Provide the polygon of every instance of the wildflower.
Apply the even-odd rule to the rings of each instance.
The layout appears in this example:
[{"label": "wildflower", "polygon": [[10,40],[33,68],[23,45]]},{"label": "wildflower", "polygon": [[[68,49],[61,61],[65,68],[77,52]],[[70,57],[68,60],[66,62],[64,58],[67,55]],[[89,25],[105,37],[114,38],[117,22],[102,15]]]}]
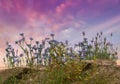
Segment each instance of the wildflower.
[{"label": "wildflower", "polygon": [[106,44],[106,40],[108,39],[104,38],[104,44]]},{"label": "wildflower", "polygon": [[111,46],[111,43],[109,42],[106,43],[107,46]]},{"label": "wildflower", "polygon": [[59,42],[61,46],[64,46],[64,43],[63,42]]},{"label": "wildflower", "polygon": [[82,46],[82,42],[79,42],[78,45],[79,47]]},{"label": "wildflower", "polygon": [[14,57],[15,55],[14,48],[13,50],[12,48],[11,52]]},{"label": "wildflower", "polygon": [[108,39],[104,38],[104,42],[105,41]]},{"label": "wildflower", "polygon": [[31,48],[31,44],[27,44],[28,47]]},{"label": "wildflower", "polygon": [[24,33],[21,33],[20,36],[24,36]]},{"label": "wildflower", "polygon": [[96,38],[95,36],[96,42],[98,40],[97,36]]},{"label": "wildflower", "polygon": [[45,53],[49,52],[49,48],[47,48],[46,50],[45,48]]},{"label": "wildflower", "polygon": [[87,41],[87,38],[84,38],[84,41]]},{"label": "wildflower", "polygon": [[54,38],[54,34],[50,34],[50,35],[52,38],[53,40]]},{"label": "wildflower", "polygon": [[39,41],[36,41],[37,46],[39,43]]},{"label": "wildflower", "polygon": [[72,58],[76,57],[75,56],[74,53],[68,53],[67,55],[71,57]]},{"label": "wildflower", "polygon": [[30,40],[32,41],[33,39],[31,36]]},{"label": "wildflower", "polygon": [[8,48],[11,48],[13,46],[9,45],[8,44]]},{"label": "wildflower", "polygon": [[99,36],[99,33],[97,33],[97,36]]},{"label": "wildflower", "polygon": [[25,37],[24,36],[21,40],[24,42],[25,41]]},{"label": "wildflower", "polygon": [[19,61],[18,57],[13,57],[13,63],[19,63]]},{"label": "wildflower", "polygon": [[79,54],[83,53],[81,52],[83,51],[78,51]]},{"label": "wildflower", "polygon": [[44,60],[46,58],[46,54],[44,54],[46,53],[42,54]]},{"label": "wildflower", "polygon": [[50,34],[51,37],[54,37],[54,34]]},{"label": "wildflower", "polygon": [[76,48],[78,45],[79,44],[75,44],[74,47]]},{"label": "wildflower", "polygon": [[15,41],[15,44],[18,44],[18,41]]},{"label": "wildflower", "polygon": [[5,52],[9,52],[8,48],[4,49],[7,51]]},{"label": "wildflower", "polygon": [[86,55],[86,53],[81,53],[81,59],[84,59]]},{"label": "wildflower", "polygon": [[40,48],[44,48],[44,45],[42,44],[39,45]]},{"label": "wildflower", "polygon": [[86,49],[84,45],[82,48],[82,50],[85,50]]},{"label": "wildflower", "polygon": [[113,35],[111,32],[110,36],[112,37]]},{"label": "wildflower", "polygon": [[92,43],[95,41],[91,40]]},{"label": "wildflower", "polygon": [[96,48],[98,45],[98,43],[96,42],[94,44]]},{"label": "wildflower", "polygon": [[37,58],[38,57],[38,53],[34,53],[34,57]]},{"label": "wildflower", "polygon": [[34,50],[37,50],[37,48],[35,44],[33,47]]},{"label": "wildflower", "polygon": [[60,43],[59,42],[55,40],[50,40],[49,43],[50,44],[56,45]]},{"label": "wildflower", "polygon": [[73,48],[71,46],[70,50],[71,54],[73,52]]},{"label": "wildflower", "polygon": [[45,45],[45,42],[46,41],[42,40],[42,45]]},{"label": "wildflower", "polygon": [[30,52],[33,52],[33,49],[30,49]]},{"label": "wildflower", "polygon": [[70,48],[65,49],[68,51],[69,49]]},{"label": "wildflower", "polygon": [[100,33],[102,37],[103,32],[100,32]]},{"label": "wildflower", "polygon": [[91,43],[90,45],[87,46],[89,50],[90,49],[92,48],[92,47]]},{"label": "wildflower", "polygon": [[93,43],[94,42],[94,38],[92,38],[91,42]]},{"label": "wildflower", "polygon": [[85,32],[82,32],[83,36],[85,36]]},{"label": "wildflower", "polygon": [[22,43],[22,39],[21,38],[18,42],[20,45]]},{"label": "wildflower", "polygon": [[45,40],[49,40],[51,38],[45,38]]},{"label": "wildflower", "polygon": [[66,39],[65,44],[68,45],[68,40],[67,41]]},{"label": "wildflower", "polygon": [[20,57],[23,57],[23,54],[21,52]]},{"label": "wildflower", "polygon": [[99,39],[101,37],[99,34]]}]

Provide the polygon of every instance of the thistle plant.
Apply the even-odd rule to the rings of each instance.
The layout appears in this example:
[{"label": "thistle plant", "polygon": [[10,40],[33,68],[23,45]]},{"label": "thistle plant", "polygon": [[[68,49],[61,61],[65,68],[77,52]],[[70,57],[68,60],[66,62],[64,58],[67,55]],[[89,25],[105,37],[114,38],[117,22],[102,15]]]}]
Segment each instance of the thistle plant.
[{"label": "thistle plant", "polygon": [[[75,51],[73,47],[69,47],[69,42],[67,40],[64,42],[57,42],[59,41],[55,40],[55,36],[54,34],[50,34],[51,38],[45,38],[42,42],[38,41],[32,41],[35,40],[31,37],[28,42],[26,39],[24,33],[21,33],[20,36],[20,40],[16,41],[15,42],[16,45],[20,47],[20,49],[15,50],[7,41],[6,56],[9,67],[21,66],[22,64],[26,64],[26,66],[33,67],[31,66],[38,65],[50,65],[54,63],[61,65],[63,65],[69,61],[72,60],[80,61],[81,60],[90,60],[101,59],[112,60],[117,59],[117,53],[115,49],[114,51],[113,44],[108,41],[107,42],[107,38],[103,37],[103,33],[101,32],[96,34],[96,36],[89,42],[85,32],[83,32],[83,40],[75,44],[75,48],[78,47],[78,51]],[[23,53],[21,54],[17,53],[19,52]],[[110,36],[112,37],[112,33]],[[19,50],[21,49],[22,51]]]},{"label": "thistle plant", "polygon": [[19,34],[23,37],[21,38],[25,40],[23,40],[17,41],[17,45],[22,49],[26,57],[26,59],[27,65],[31,67],[32,66],[35,64],[40,64],[42,61],[41,62],[42,58],[42,51],[45,46],[45,41],[43,41],[40,45],[40,42],[39,41],[35,41],[35,43],[33,46],[33,38],[28,39],[30,40],[29,44],[25,39],[24,34]]},{"label": "thistle plant", "polygon": [[[103,37],[103,33],[102,32],[95,34],[97,35],[93,38],[92,39],[90,44],[87,43],[89,43],[86,37],[85,36],[85,32],[83,32],[83,41],[78,43],[79,44],[75,44],[75,47],[79,47],[79,52],[78,50],[79,55],[81,58],[82,59],[90,59],[94,60],[97,59],[101,59],[112,60],[117,59],[117,52],[114,48],[113,50],[113,44],[109,42],[108,42],[106,37]],[[111,36],[112,38],[112,33]]]},{"label": "thistle plant", "polygon": [[[95,72],[95,69],[91,69],[96,67],[96,63],[94,66],[92,63],[87,63],[86,59],[87,60],[99,60],[97,59],[104,60],[112,60],[112,61],[117,59],[117,53],[113,46],[114,45],[110,42],[108,40],[106,37],[104,37],[102,32],[96,34],[96,36],[89,41],[87,37],[85,32],[82,33],[83,37],[83,40],[79,41],[74,47],[69,46],[69,42],[67,40],[64,42],[60,42],[55,39],[55,35],[54,34],[50,34],[51,37],[50,38],[46,38],[41,41],[37,40],[36,42],[34,38],[30,37],[29,40],[26,40],[24,33],[22,33],[20,34],[20,38],[17,42],[16,40],[15,43],[19,48],[17,49],[13,48],[13,46],[8,42],[5,44],[7,45],[6,52],[6,60],[4,57],[3,61],[8,63],[8,67],[16,67],[20,66],[20,67],[24,65],[30,68],[30,71],[31,73],[34,69],[36,73],[36,69],[37,67],[37,75],[39,75],[38,77],[33,76],[32,79],[37,78],[37,81],[33,82],[32,80],[31,83],[50,84],[69,84],[75,81],[78,81],[85,80],[89,79],[91,73]],[[42,71],[38,74],[39,70],[38,69],[40,65],[45,66],[45,70]],[[78,48],[78,50],[75,50],[75,48]],[[111,36],[112,39],[112,33],[110,36]],[[32,68],[34,68],[35,66],[35,69]]]},{"label": "thistle plant", "polygon": [[[20,66],[21,62],[20,58],[22,57],[22,54],[18,55],[18,50],[16,50],[16,53],[13,47],[7,42],[6,54],[7,64],[8,62],[8,67],[11,67]],[[4,57],[4,61],[5,63],[5,59]]]}]

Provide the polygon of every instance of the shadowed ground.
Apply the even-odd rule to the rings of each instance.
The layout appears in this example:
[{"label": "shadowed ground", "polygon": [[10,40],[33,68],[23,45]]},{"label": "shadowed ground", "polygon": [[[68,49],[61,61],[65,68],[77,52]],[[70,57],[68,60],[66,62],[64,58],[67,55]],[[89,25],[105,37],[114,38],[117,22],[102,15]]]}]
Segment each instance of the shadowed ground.
[{"label": "shadowed ground", "polygon": [[[90,66],[95,65],[94,63],[89,62],[83,70],[82,74],[83,73],[87,73],[86,72],[89,74],[89,78],[84,80],[84,79],[80,81],[75,81],[70,84],[119,84],[120,82],[120,67],[117,65],[111,65],[107,64],[106,66],[105,62],[103,65],[100,65],[100,64],[96,66],[96,68],[95,72],[91,73],[91,70],[94,68]],[[0,71],[0,82],[5,84],[9,84],[4,81],[12,80],[10,79],[13,78],[13,74],[14,76],[19,82],[18,84],[29,84],[27,83],[31,84],[34,82],[32,81],[37,81],[38,76],[42,78],[40,78],[41,80],[44,79],[46,76],[47,78],[47,72],[46,72],[44,67],[42,70],[34,68],[33,69],[27,68],[22,68],[18,67],[20,68],[7,69],[3,70]],[[49,80],[48,78],[47,80]]]}]

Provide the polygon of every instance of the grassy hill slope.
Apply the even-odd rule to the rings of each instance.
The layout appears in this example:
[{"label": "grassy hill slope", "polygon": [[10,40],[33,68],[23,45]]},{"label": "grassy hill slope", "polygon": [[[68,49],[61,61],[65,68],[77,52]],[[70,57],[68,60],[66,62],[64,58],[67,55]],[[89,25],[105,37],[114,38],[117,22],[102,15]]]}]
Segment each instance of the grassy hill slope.
[{"label": "grassy hill slope", "polygon": [[44,67],[42,70],[38,68],[18,68],[8,69],[0,71],[0,82],[4,84],[119,84],[120,82],[120,67],[116,65],[103,65],[92,63],[84,63],[84,68],[79,67],[75,64],[71,64],[68,66],[64,66],[69,68],[70,69],[66,68],[63,69],[65,70],[60,70],[64,68],[61,68],[60,66],[56,66]]}]

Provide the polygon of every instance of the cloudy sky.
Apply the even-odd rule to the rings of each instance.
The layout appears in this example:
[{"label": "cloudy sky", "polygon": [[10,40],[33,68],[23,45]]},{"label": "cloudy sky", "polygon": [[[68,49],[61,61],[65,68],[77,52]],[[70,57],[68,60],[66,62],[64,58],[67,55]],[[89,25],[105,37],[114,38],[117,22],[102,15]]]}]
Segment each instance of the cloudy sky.
[{"label": "cloudy sky", "polygon": [[35,39],[40,40],[47,36],[51,33],[55,33],[58,40],[63,40],[63,42],[66,38],[68,40],[72,42],[70,43],[78,42],[81,38],[81,32],[85,31],[86,32],[88,37],[93,37],[96,33],[101,31],[104,32],[104,35],[109,37],[109,35],[112,31],[113,35],[113,39],[112,39],[115,45],[118,46],[120,45],[120,0],[0,0],[0,53],[1,59],[5,54],[4,55],[5,51],[4,52],[6,41],[8,41],[14,44],[14,41],[18,39],[18,37],[19,33],[23,32],[28,37],[35,37]]}]

